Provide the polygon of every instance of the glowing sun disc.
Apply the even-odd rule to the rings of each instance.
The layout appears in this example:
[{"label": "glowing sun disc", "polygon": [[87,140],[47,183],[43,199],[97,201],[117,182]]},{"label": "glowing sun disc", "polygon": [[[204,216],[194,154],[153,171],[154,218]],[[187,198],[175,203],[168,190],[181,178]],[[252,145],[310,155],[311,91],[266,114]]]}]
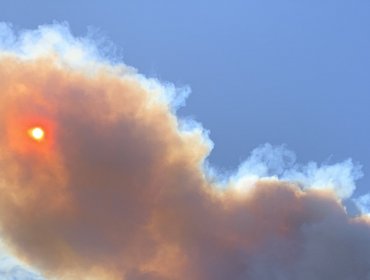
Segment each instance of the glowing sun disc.
[{"label": "glowing sun disc", "polygon": [[45,134],[44,130],[40,127],[35,127],[31,128],[28,132],[29,134],[34,140],[39,141],[43,140],[45,136]]}]

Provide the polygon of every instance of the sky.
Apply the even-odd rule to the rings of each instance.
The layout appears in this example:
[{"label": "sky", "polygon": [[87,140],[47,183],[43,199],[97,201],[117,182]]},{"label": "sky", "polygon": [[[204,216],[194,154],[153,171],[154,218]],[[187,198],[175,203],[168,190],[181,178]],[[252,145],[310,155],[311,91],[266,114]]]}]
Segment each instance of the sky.
[{"label": "sky", "polygon": [[[216,173],[227,174],[226,185],[248,184],[251,174],[261,179],[263,187],[272,183],[263,182],[275,174],[280,180],[299,181],[306,189],[319,188],[324,184],[335,184],[336,195],[341,199],[360,196],[369,192],[370,160],[368,122],[370,118],[370,83],[368,77],[370,73],[370,3],[366,1],[226,1],[170,1],[102,1],[96,4],[89,1],[15,1],[1,2],[0,21],[11,23],[13,30],[34,29],[41,25],[56,22],[66,23],[74,36],[91,36],[101,53],[111,60],[120,61],[135,68],[147,77],[156,79],[160,91],[171,91],[170,83],[179,88],[190,88],[191,92],[183,107],[177,109],[177,115],[184,119],[191,118],[202,124],[201,138],[195,145],[200,151],[199,162],[205,155]],[[54,252],[47,247],[42,254],[29,250],[24,256],[18,252],[29,246],[21,243],[15,229],[9,228],[6,235],[13,236],[12,246],[25,260],[34,257],[38,260]],[[262,252],[254,262],[252,274],[240,274],[251,279],[272,279],[270,274],[261,275],[260,260],[265,258],[268,265],[275,251]],[[53,262],[62,261],[58,259],[46,264],[37,261],[36,266],[47,273],[60,273]],[[311,255],[321,255],[314,248],[295,269],[312,265]],[[282,264],[273,263],[280,275],[296,275]],[[360,236],[365,240],[364,229],[352,228],[344,236]],[[205,215],[218,216],[212,206],[208,212],[195,202],[195,208]],[[128,279],[157,279],[152,275],[145,278],[132,272]],[[330,220],[338,214],[337,208],[330,204]],[[214,279],[209,269],[205,269],[203,279]],[[198,142],[206,142],[208,152],[204,152]],[[368,247],[363,250],[364,259],[368,260]],[[202,263],[204,267],[218,267],[213,263]],[[319,275],[324,278],[331,275],[329,270]],[[344,223],[335,224],[339,229],[346,228]],[[85,260],[86,252],[75,257]],[[317,203],[328,204],[321,196]],[[233,268],[225,267],[225,271],[236,273]],[[81,165],[86,172],[93,167]],[[73,252],[80,252],[81,248],[76,245]],[[141,84],[141,80],[135,76],[135,83]],[[312,229],[307,229],[306,235],[311,236]],[[217,213],[228,218],[230,213]],[[160,145],[149,142],[141,145]],[[327,228],[319,228],[318,231],[326,232]],[[87,264],[98,263],[96,258]],[[66,121],[58,115],[57,121]],[[236,255],[230,253],[232,258],[239,259]],[[216,229],[216,222],[209,227]],[[71,152],[63,146],[62,151]],[[187,157],[189,151],[182,151]],[[76,232],[84,230],[75,227]],[[307,200],[313,199],[309,193]],[[254,206],[247,203],[250,210]],[[168,236],[165,243],[173,237]],[[202,240],[197,234],[196,240]],[[202,193],[200,197],[208,197]]]}]

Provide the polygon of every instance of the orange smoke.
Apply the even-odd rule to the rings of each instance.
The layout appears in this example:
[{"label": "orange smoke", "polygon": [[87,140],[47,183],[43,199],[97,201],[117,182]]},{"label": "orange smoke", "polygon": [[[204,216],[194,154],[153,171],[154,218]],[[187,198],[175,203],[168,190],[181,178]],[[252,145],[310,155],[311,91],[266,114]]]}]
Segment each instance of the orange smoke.
[{"label": "orange smoke", "polygon": [[[64,26],[42,26],[35,34],[30,32],[25,43],[20,36],[17,46],[26,44],[22,52],[16,48],[0,53],[0,220],[1,236],[12,254],[35,267],[51,279],[163,280],[286,279],[367,279],[370,272],[370,225],[367,219],[350,219],[340,200],[332,190],[304,189],[296,181],[280,180],[275,177],[243,177],[226,180],[223,188],[205,172],[204,161],[210,150],[209,141],[199,125],[188,130],[174,114],[170,99],[174,88],[143,77],[127,66],[114,64],[97,56],[94,48],[82,40],[73,38]],[[26,132],[37,127],[44,131],[42,141],[37,141]],[[43,134],[36,130],[36,140]]]}]

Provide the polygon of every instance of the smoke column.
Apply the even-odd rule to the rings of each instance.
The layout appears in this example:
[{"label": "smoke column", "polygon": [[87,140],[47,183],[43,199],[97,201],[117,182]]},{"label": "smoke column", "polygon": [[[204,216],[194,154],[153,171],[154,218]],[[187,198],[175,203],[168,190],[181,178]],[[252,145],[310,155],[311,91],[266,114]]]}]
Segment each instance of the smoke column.
[{"label": "smoke column", "polygon": [[[332,165],[298,164],[294,154],[283,146],[260,145],[233,174],[221,175],[205,161],[213,146],[202,126],[193,121],[178,119],[175,111],[189,91],[138,74],[135,69],[111,60],[106,52],[104,56],[89,38],[77,38],[71,35],[67,23],[42,26],[35,30],[15,33],[9,25],[3,23],[0,27],[0,232],[4,253],[9,254],[38,271],[45,279],[132,280],[272,280],[342,280],[370,280],[370,221],[366,213],[370,203],[367,195],[355,201],[363,212],[355,217],[348,215],[343,202],[350,200],[355,189],[355,180],[362,176],[360,167],[349,160]],[[38,141],[30,137],[29,130],[36,127],[43,130]],[[43,279],[35,273],[22,279]]]}]

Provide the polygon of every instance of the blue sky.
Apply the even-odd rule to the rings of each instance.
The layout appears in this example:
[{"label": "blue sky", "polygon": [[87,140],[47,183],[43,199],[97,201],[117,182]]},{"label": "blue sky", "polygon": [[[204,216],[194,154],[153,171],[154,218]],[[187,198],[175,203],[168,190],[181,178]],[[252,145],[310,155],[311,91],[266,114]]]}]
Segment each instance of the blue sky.
[{"label": "blue sky", "polygon": [[144,74],[172,82],[178,86],[189,85],[193,91],[185,106],[179,113],[185,116],[192,116],[210,130],[210,136],[216,145],[210,157],[212,164],[224,169],[233,169],[243,161],[253,149],[263,143],[284,144],[296,152],[300,162],[315,161],[335,162],[351,157],[354,161],[362,164],[365,177],[359,181],[360,192],[368,191],[370,169],[369,134],[370,104],[370,3],[364,0],[354,1],[287,1],[208,1],[152,1],[148,0],[124,1],[38,1],[4,0],[1,4],[0,19],[11,23],[17,28],[33,28],[39,25],[56,21],[67,21],[75,35],[85,35],[90,26],[97,29],[116,45],[125,62],[137,68]]}]

